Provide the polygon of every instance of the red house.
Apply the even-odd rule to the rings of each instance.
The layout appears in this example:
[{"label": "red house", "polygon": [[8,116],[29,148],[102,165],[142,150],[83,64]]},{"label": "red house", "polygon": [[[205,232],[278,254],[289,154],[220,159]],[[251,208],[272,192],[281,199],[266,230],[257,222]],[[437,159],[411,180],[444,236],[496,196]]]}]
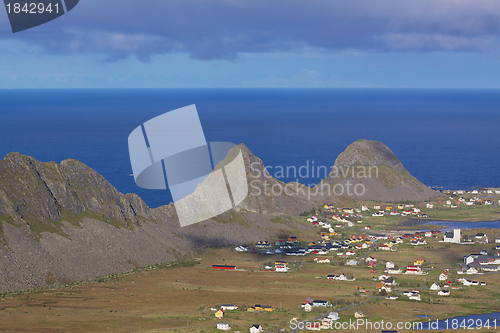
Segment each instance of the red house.
[{"label": "red house", "polygon": [[236,270],[236,266],[224,265],[212,265],[212,269],[216,269],[231,270]]}]

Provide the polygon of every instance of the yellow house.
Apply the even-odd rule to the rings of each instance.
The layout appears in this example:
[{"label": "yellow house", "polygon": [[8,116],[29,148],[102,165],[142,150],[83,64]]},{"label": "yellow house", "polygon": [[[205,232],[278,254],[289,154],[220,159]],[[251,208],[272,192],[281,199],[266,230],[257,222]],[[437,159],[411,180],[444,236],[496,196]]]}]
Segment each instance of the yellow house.
[{"label": "yellow house", "polygon": [[268,312],[272,312],[275,311],[275,308],[274,308],[270,306],[263,306],[263,310]]},{"label": "yellow house", "polygon": [[224,312],[221,310],[219,310],[215,313],[215,317],[219,319],[222,319],[224,315]]},{"label": "yellow house", "polygon": [[392,206],[386,206],[385,209],[387,211],[391,211],[392,210]]},{"label": "yellow house", "polygon": [[360,311],[356,311],[358,312],[355,312],[354,316],[356,317],[354,318],[362,318],[366,316]]},{"label": "yellow house", "polygon": [[253,307],[251,307],[246,310],[249,312],[254,312],[257,310]]},{"label": "yellow house", "polygon": [[398,209],[403,209],[404,207],[404,205],[403,204],[399,204],[398,207]]},{"label": "yellow house", "polygon": [[418,259],[414,261],[414,265],[415,265],[419,266],[423,264],[424,260],[425,259]]}]

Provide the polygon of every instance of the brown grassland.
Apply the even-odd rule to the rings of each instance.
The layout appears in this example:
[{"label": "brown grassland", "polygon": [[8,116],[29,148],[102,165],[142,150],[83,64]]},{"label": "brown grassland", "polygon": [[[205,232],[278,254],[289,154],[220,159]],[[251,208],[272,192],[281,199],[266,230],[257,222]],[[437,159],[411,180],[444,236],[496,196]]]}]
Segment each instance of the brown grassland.
[{"label": "brown grassland", "polygon": [[[433,240],[427,246],[413,247],[401,245],[398,252],[376,252],[370,253],[380,261],[376,271],[380,273],[384,261],[394,261],[397,267],[407,265],[419,257],[425,259],[424,267],[435,267],[429,275],[416,277],[404,275],[393,276],[400,285],[395,293],[414,288],[421,288],[422,302],[410,301],[404,296],[395,301],[380,298],[374,288],[375,282],[369,268],[365,266],[351,267],[312,263],[312,255],[295,259],[285,256],[254,255],[247,253],[238,253],[231,249],[212,249],[204,253],[197,266],[167,268],[140,272],[124,276],[117,280],[80,286],[53,289],[4,298],[0,302],[0,332],[133,332],[137,331],[164,332],[216,332],[215,326],[218,321],[210,309],[224,303],[233,303],[241,308],[235,311],[227,311],[223,321],[229,323],[233,329],[248,331],[252,324],[260,324],[269,332],[279,332],[280,327],[289,330],[289,321],[295,317],[312,320],[328,310],[306,313],[299,306],[306,297],[328,300],[340,308],[350,305],[358,305],[340,312],[341,321],[354,319],[354,311],[361,310],[370,321],[389,320],[393,322],[416,320],[415,314],[428,314],[442,319],[461,314],[500,311],[500,292],[497,287],[498,274],[480,276],[479,280],[487,282],[487,286],[465,287],[453,292],[451,297],[440,297],[424,289],[437,280],[438,274],[445,268],[453,268],[463,255],[484,248],[477,245],[452,245],[448,247]],[[271,260],[288,260],[292,271],[288,273],[262,272],[260,268]],[[341,272],[357,277],[355,282],[329,281],[325,276]],[[256,304],[275,306],[276,311],[271,313],[250,313],[245,309]],[[241,271],[220,271],[211,269],[211,264],[223,264],[236,265]],[[365,295],[359,294],[354,286],[362,286],[370,291]],[[451,280],[456,281],[457,275],[452,273]],[[303,261],[302,269],[297,270]]]},{"label": "brown grassland", "polygon": [[[234,331],[248,332],[252,324],[260,324],[268,332],[290,332],[290,319],[297,317],[301,320],[311,320],[330,311],[339,310],[340,321],[354,320],[354,312],[361,310],[369,321],[413,322],[418,320],[417,314],[431,315],[433,320],[475,313],[488,313],[500,310],[499,274],[487,274],[477,277],[465,276],[472,279],[486,282],[486,286],[462,287],[452,291],[450,297],[441,297],[427,290],[444,269],[451,269],[450,278],[458,287],[456,270],[464,255],[477,253],[483,249],[492,250],[493,244],[481,245],[440,244],[441,234],[438,238],[426,239],[428,244],[415,247],[408,244],[399,245],[397,252],[380,252],[375,250],[368,254],[378,258],[377,272],[373,275],[365,263],[353,267],[345,266],[346,258],[329,254],[332,264],[316,264],[311,260],[316,256],[293,257],[282,255],[239,253],[230,248],[210,249],[198,254],[197,265],[190,267],[179,266],[147,270],[124,275],[104,282],[58,287],[0,298],[0,332],[139,332],[215,332],[218,321],[210,309],[224,303],[237,304],[239,310],[227,311],[222,321],[229,323]],[[388,300],[380,296],[373,280],[382,273],[386,261],[392,261],[398,266],[411,265],[416,258],[425,259],[423,267],[430,269],[429,274],[423,276],[393,275],[398,285],[392,294],[415,288],[421,289],[422,301],[411,301],[401,294],[397,300]],[[352,229],[342,228],[336,239],[343,239],[351,233],[363,233],[362,227],[369,223],[377,230],[405,229],[402,218],[368,218]],[[453,211],[438,209],[428,213],[431,218],[452,219],[456,216],[475,215],[486,217],[500,216],[498,206],[462,209]],[[304,312],[300,305],[306,297],[331,301],[335,308]],[[263,272],[262,268],[276,260],[286,260],[292,270],[287,273]],[[256,304],[269,305],[277,309],[272,313],[246,312],[247,308]],[[297,234],[302,242],[318,241],[320,229]],[[355,277],[353,282],[326,280],[327,275],[342,273]],[[213,264],[237,265],[238,271],[211,270]],[[482,230],[488,233],[498,237],[498,231]],[[367,293],[360,293],[357,288],[369,289]],[[471,230],[464,233],[469,236],[477,231]],[[361,256],[370,250],[364,250],[356,255]],[[467,332],[471,330],[453,330],[453,332]]]}]

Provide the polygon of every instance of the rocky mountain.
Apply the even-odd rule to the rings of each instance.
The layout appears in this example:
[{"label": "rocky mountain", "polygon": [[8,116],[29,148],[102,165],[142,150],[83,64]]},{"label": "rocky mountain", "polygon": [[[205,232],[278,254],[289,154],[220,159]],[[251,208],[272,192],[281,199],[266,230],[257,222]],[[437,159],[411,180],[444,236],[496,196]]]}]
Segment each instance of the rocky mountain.
[{"label": "rocky mountain", "polygon": [[433,190],[416,179],[405,169],[401,162],[387,146],[381,142],[368,140],[358,140],[350,145],[338,157],[328,177],[314,188],[321,194],[323,200],[330,197],[337,198],[341,196],[362,200],[369,200],[389,202],[410,201],[419,201],[439,196],[439,192]]},{"label": "rocky mountain", "polygon": [[238,210],[227,212],[207,221],[182,228],[180,227],[172,204],[151,210],[141,198],[134,194],[122,194],[91,168],[75,160],[66,160],[58,164],[53,162],[43,163],[19,153],[11,153],[0,162],[0,291],[34,288],[54,283],[81,280],[123,271],[129,271],[135,267],[170,261],[208,246],[217,246],[239,243],[248,243],[268,238],[279,233],[291,234],[298,228],[309,228],[304,224],[297,224],[291,216],[312,208],[312,204],[302,199],[265,193],[264,183],[273,184],[278,181],[263,177],[263,162],[252,154],[245,145],[240,145],[245,160],[247,176],[252,183],[254,194],[247,197]]},{"label": "rocky mountain", "polygon": [[[297,183],[283,183],[269,176],[261,160],[242,144],[230,150],[226,159],[233,159],[241,150],[245,165],[249,194],[237,208],[192,226],[180,227],[173,204],[151,209],[136,194],[121,194],[103,177],[83,163],[69,159],[58,164],[54,162],[43,163],[19,153],[8,154],[0,163],[0,291],[34,288],[57,283],[87,279],[181,258],[209,246],[217,246],[240,243],[250,243],[280,234],[293,234],[299,229],[309,229],[310,225],[298,222],[294,217],[318,204],[340,201],[348,194],[309,196],[321,186],[346,187],[348,182],[363,185],[366,190],[361,199],[395,201],[424,199],[438,195],[410,175],[389,148],[379,142],[362,140],[352,144],[338,157],[332,170],[339,176],[327,178],[314,189]],[[376,177],[362,177],[358,167],[376,167]]]}]

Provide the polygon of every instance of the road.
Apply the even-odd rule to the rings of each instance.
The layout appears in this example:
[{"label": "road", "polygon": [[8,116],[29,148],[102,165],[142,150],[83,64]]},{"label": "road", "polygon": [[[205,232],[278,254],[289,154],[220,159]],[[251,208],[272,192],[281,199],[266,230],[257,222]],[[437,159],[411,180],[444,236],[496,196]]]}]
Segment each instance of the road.
[{"label": "road", "polygon": [[[336,312],[339,312],[352,308],[372,302],[375,302],[385,298],[388,296],[382,296],[377,298],[369,300],[366,301],[361,303],[355,304],[339,309],[336,310]],[[330,314],[328,313],[313,319],[313,322],[316,322],[328,316]],[[292,329],[292,333],[297,333],[299,329],[297,328],[293,330]],[[307,322],[312,322],[309,320],[301,322],[305,326]],[[398,296],[400,296],[405,291],[403,291],[396,294]],[[423,288],[421,289],[425,289],[427,288]]]}]

